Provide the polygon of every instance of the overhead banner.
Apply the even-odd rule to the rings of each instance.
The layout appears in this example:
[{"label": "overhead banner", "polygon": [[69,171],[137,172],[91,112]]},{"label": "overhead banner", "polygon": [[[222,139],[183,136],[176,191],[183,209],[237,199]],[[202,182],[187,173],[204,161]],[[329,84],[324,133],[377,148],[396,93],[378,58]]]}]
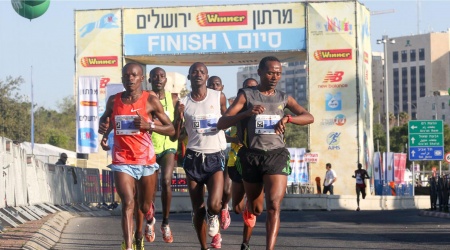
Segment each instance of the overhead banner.
[{"label": "overhead banner", "polygon": [[277,51],[306,50],[305,7],[300,3],[279,3],[275,4],[241,5],[206,6],[171,7],[136,9],[123,9],[125,56],[150,55],[190,54],[203,53],[219,53]]},{"label": "overhead banner", "polygon": [[98,119],[99,121],[98,112],[99,86],[101,77],[89,76],[80,76],[78,80],[78,92],[77,115],[77,140],[76,149],[77,153],[89,154],[90,153],[98,152]]}]

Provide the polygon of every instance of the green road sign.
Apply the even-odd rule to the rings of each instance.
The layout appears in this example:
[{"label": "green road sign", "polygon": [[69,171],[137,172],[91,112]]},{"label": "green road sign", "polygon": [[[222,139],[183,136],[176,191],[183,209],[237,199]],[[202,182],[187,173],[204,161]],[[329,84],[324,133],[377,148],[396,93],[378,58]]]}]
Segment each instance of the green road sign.
[{"label": "green road sign", "polygon": [[409,160],[413,161],[416,160],[443,160],[444,151],[443,120],[416,120],[414,121],[409,121],[408,124],[409,156]]},{"label": "green road sign", "polygon": [[409,145],[412,146],[443,146],[443,135],[442,133],[440,134],[414,134],[409,136]]},{"label": "green road sign", "polygon": [[408,130],[409,134],[424,133],[430,134],[439,133],[443,134],[443,121],[441,120],[415,120],[413,121],[409,121],[408,126]]}]

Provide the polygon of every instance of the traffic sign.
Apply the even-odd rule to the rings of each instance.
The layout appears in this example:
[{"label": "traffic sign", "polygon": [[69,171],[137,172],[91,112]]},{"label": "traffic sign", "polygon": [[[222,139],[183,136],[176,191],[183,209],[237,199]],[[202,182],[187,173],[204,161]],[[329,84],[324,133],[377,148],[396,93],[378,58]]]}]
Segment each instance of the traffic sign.
[{"label": "traffic sign", "polygon": [[409,157],[411,161],[417,160],[443,160],[444,156],[444,147],[443,124],[443,120],[416,120],[414,121],[409,121],[408,124]]},{"label": "traffic sign", "polygon": [[448,163],[450,163],[450,152],[449,152],[445,154],[444,160]]}]

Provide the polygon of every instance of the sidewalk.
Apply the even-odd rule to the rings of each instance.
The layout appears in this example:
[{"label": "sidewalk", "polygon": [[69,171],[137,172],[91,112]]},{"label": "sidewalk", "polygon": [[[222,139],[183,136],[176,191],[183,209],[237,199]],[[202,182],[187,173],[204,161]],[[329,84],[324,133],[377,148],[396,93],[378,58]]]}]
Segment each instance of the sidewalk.
[{"label": "sidewalk", "polygon": [[33,237],[49,219],[53,218],[57,214],[51,214],[39,220],[31,221],[19,225],[18,227],[14,228],[9,227],[5,227],[5,231],[2,233],[0,233],[0,249],[4,250],[8,249],[14,250],[21,249],[27,242],[32,240]]},{"label": "sidewalk", "polygon": [[450,213],[446,212],[435,211],[427,210],[421,210],[419,214],[421,216],[436,217],[441,218],[445,218],[449,219],[450,217]]},{"label": "sidewalk", "polygon": [[75,212],[61,211],[47,215],[38,220],[34,220],[28,221],[16,227],[4,227],[0,234],[0,250],[16,250],[20,249],[47,250],[52,248],[59,240],[65,226],[71,218],[78,216],[111,216],[112,212],[109,210],[93,209],[92,211],[82,212]]}]

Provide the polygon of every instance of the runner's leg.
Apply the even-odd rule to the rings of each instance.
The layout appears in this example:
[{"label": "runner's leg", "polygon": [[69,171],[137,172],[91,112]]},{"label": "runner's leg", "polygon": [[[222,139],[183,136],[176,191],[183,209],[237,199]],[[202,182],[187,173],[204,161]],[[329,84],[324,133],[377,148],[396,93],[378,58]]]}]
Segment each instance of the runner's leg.
[{"label": "runner's leg", "polygon": [[193,219],[193,223],[195,228],[198,239],[202,249],[207,249],[206,238],[206,224],[205,222],[206,210],[204,202],[204,185],[198,183],[193,180],[187,174],[188,188],[190,197],[194,215]]},{"label": "runner's leg", "polygon": [[123,235],[127,249],[132,247],[133,218],[135,203],[134,199],[136,192],[135,179],[131,176],[125,173],[121,172],[114,172],[114,177],[116,189],[122,203],[122,214],[121,223]]},{"label": "runner's leg", "polygon": [[286,189],[287,185],[287,175],[263,175],[265,195],[267,213],[266,228],[266,250],[273,250],[275,247],[277,237],[280,225],[280,206],[285,194]]},{"label": "runner's leg", "polygon": [[162,158],[159,163],[161,167],[161,197],[163,217],[163,221],[162,224],[165,225],[169,224],[170,207],[171,207],[172,192],[171,185],[174,166],[175,162],[173,153],[166,153]]}]

